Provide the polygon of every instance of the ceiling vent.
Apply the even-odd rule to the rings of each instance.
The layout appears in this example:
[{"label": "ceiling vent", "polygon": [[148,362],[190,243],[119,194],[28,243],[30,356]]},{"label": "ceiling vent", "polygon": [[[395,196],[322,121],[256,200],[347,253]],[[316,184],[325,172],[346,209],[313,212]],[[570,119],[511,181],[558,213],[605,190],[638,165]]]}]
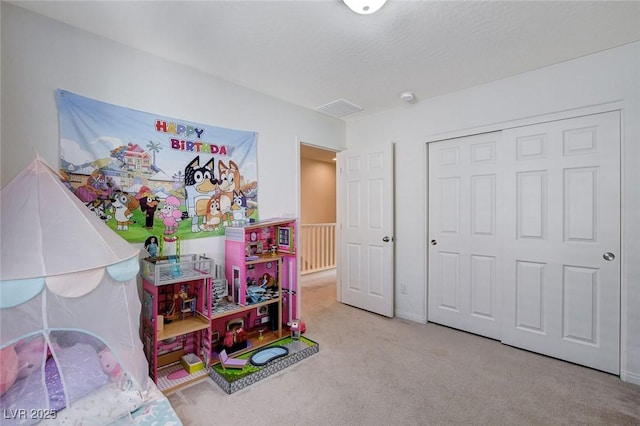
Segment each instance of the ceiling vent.
[{"label": "ceiling vent", "polygon": [[363,108],[346,100],[342,99],[339,99],[317,108],[316,111],[317,111],[336,117],[340,117],[363,110]]}]

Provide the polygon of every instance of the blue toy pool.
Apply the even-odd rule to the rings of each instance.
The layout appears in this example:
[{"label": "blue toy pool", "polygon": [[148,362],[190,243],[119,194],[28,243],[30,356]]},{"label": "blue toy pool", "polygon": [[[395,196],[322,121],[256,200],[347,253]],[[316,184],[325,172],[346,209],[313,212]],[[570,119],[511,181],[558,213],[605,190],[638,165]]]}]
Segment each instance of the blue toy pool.
[{"label": "blue toy pool", "polygon": [[286,347],[282,346],[274,346],[272,347],[267,347],[259,350],[252,354],[249,360],[252,365],[257,366],[262,366],[273,360],[287,355],[289,351]]}]

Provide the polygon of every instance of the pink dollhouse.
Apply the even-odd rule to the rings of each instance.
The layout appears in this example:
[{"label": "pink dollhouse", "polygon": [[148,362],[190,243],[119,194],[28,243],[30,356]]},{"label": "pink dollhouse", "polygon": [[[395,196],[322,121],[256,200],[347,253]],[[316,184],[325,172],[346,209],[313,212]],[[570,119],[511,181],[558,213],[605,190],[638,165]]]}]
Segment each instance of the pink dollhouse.
[{"label": "pink dollhouse", "polygon": [[[297,258],[295,242],[296,238],[296,219],[270,219],[248,224],[242,227],[226,227],[225,254],[225,273],[229,287],[228,292],[231,299],[239,305],[246,306],[267,301],[282,295],[282,324],[288,324],[298,315],[296,298],[297,290]],[[279,283],[283,294],[278,294]]]}]

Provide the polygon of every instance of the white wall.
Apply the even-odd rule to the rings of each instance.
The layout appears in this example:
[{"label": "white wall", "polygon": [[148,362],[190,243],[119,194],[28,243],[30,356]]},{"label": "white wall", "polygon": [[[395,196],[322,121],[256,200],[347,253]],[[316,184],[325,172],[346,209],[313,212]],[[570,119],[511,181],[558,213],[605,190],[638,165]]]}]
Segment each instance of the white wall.
[{"label": "white wall", "polygon": [[336,223],[336,164],[303,158],[300,161],[301,170],[300,173],[301,205],[300,224]]},{"label": "white wall", "polygon": [[[258,132],[258,169],[260,218],[279,217],[285,214],[299,215],[298,177],[292,176],[299,161],[298,143],[302,140],[335,150],[345,149],[345,123],[341,121],[220,80],[186,67],[79,30],[3,2],[1,6],[2,34],[1,62],[2,120],[0,156],[2,187],[34,158],[34,148],[51,166],[58,167],[59,158],[57,109],[54,92],[59,88],[103,101],[139,110],[216,126]],[[219,260],[223,252],[223,238],[203,238],[182,242],[182,253],[205,253]]]},{"label": "white wall", "polygon": [[426,178],[428,174],[426,166],[426,142],[436,140],[443,136],[456,136],[481,130],[500,129],[506,121],[521,121],[543,115],[585,108],[602,109],[604,104],[614,103],[623,108],[623,178],[622,319],[621,378],[640,384],[640,250],[640,222],[637,215],[640,209],[640,74],[640,43],[632,44],[429,100],[349,123],[347,130],[348,147],[370,144],[374,142],[396,142],[396,290],[402,284],[406,285],[408,294],[396,293],[396,316],[419,321],[427,321],[426,291]]}]

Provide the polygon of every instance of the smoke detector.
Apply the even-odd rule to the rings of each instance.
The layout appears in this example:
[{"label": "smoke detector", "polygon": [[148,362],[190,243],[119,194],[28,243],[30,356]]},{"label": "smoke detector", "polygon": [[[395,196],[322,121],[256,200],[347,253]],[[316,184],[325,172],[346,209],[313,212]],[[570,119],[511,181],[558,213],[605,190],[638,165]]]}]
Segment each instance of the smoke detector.
[{"label": "smoke detector", "polygon": [[415,100],[415,96],[414,93],[410,92],[401,92],[399,96],[402,101],[409,103],[414,101]]}]

